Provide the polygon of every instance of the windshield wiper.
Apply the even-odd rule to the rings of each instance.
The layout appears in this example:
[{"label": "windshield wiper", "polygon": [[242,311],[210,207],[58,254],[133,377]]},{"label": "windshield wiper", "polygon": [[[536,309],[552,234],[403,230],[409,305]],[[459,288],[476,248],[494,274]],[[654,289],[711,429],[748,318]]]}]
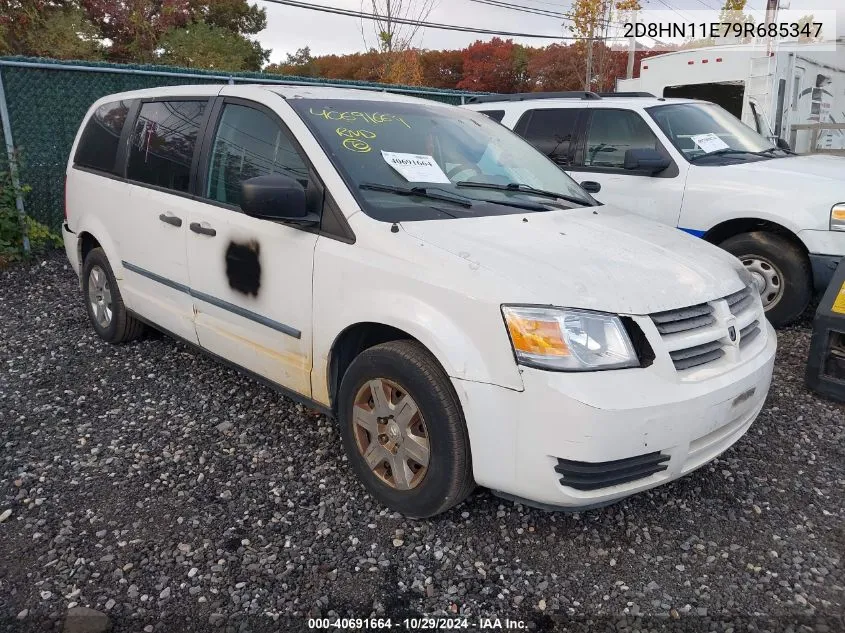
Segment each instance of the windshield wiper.
[{"label": "windshield wiper", "polygon": [[464,198],[441,194],[430,191],[425,187],[419,187],[403,188],[397,186],[366,182],[359,185],[359,189],[385,192],[412,197],[420,197],[452,203],[468,209],[474,205],[468,198]]},{"label": "windshield wiper", "polygon": [[758,151],[742,150],[729,148],[725,148],[702,154],[692,157],[688,159],[691,163],[703,158],[723,155],[744,154],[759,156],[768,156],[771,151],[779,148],[773,147],[759,152]]},{"label": "windshield wiper", "polygon": [[535,188],[528,185],[517,183],[500,184],[496,183],[489,183],[466,181],[461,181],[454,184],[459,188],[475,188],[496,190],[528,194],[553,199],[559,199],[578,204],[588,206],[592,204],[587,200],[550,191]]}]

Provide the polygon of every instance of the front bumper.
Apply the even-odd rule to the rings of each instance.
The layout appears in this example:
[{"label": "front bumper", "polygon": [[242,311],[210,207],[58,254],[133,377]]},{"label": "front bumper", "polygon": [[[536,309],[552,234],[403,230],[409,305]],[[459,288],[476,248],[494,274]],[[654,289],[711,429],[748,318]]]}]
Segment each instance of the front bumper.
[{"label": "front bumper", "polygon": [[823,293],[830,281],[841,258],[845,256],[845,231],[815,230],[804,230],[799,232],[798,236],[807,248],[812,269],[814,290],[818,293]]},{"label": "front bumper", "polygon": [[65,251],[70,264],[75,273],[79,276],[80,272],[80,266],[78,244],[78,235],[69,229],[67,223],[63,223],[61,229]]},{"label": "front bumper", "polygon": [[[522,368],[524,391],[520,392],[491,385],[452,379],[464,406],[471,444],[475,479],[480,485],[542,505],[569,508],[583,508],[602,505],[680,477],[711,461],[742,437],[762,408],[770,385],[776,347],[775,332],[766,321],[766,335],[750,356],[729,371],[693,382],[674,378],[656,367],[585,373],[560,373]],[[616,468],[606,463],[657,454],[660,458],[651,460],[666,467],[640,478],[591,489],[562,484],[561,464],[586,463],[595,470]]]}]

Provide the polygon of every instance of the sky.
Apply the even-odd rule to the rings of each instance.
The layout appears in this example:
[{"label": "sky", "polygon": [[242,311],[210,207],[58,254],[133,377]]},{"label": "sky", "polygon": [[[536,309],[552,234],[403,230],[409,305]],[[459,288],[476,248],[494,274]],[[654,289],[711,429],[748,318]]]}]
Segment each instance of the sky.
[{"label": "sky", "polygon": [[[365,47],[361,19],[328,14],[270,3],[266,0],[257,0],[258,4],[267,9],[267,28],[257,36],[263,47],[272,49],[271,62],[283,61],[286,55],[306,46],[310,47],[312,55],[355,53],[375,44],[373,22],[362,24],[368,42]],[[519,12],[466,0],[440,0],[427,21],[506,31],[572,37],[566,27],[571,23],[552,18]],[[420,29],[414,41],[415,46],[428,49],[453,49],[465,47],[478,39],[489,40],[492,36],[424,29]],[[676,16],[679,22],[690,19],[699,21],[707,6],[718,7],[724,0],[642,0],[643,9],[669,11],[667,5],[678,12],[670,14]],[[840,0],[782,0],[780,6],[791,5],[790,9],[806,13],[815,10],[838,10],[837,33],[845,36],[845,11]],[[509,3],[566,13],[570,12],[571,0],[507,0]],[[361,11],[362,0],[302,0],[309,3]],[[555,42],[563,43],[567,40],[512,38],[518,42],[526,45],[543,46]],[[766,0],[749,0],[748,7],[762,15]],[[715,19],[717,14],[714,10],[710,19]],[[370,0],[363,0],[366,7]]]}]

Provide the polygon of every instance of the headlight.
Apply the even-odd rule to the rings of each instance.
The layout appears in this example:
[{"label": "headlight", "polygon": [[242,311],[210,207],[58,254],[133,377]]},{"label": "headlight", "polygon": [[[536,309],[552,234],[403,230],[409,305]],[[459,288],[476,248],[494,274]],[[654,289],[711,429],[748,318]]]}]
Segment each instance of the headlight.
[{"label": "headlight", "polygon": [[545,369],[564,371],[585,371],[639,366],[639,361],[626,331],[619,317],[609,314],[572,309],[516,306],[503,306],[502,311],[516,357],[520,364]]},{"label": "headlight", "polygon": [[830,214],[830,230],[835,231],[845,231],[845,202],[841,203],[838,203],[832,207]]}]

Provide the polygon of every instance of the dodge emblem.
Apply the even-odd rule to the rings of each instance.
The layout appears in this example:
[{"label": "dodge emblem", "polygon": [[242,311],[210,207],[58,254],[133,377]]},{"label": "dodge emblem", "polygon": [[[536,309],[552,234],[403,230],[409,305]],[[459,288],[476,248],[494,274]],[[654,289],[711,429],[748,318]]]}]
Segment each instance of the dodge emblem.
[{"label": "dodge emblem", "polygon": [[731,341],[733,343],[737,342],[737,332],[735,326],[730,326],[728,329],[728,334]]}]

